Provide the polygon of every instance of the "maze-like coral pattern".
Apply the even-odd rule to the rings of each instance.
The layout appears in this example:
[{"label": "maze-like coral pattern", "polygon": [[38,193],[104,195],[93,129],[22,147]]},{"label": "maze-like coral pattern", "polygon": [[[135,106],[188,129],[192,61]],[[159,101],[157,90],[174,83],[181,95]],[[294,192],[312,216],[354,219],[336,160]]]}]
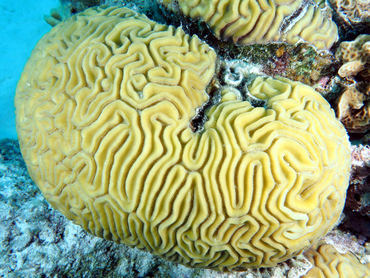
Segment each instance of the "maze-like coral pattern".
[{"label": "maze-like coral pattern", "polygon": [[310,87],[293,81],[258,78],[248,87],[251,95],[264,101],[267,107],[253,107],[248,101],[238,100],[232,91],[223,90],[221,101],[206,112],[208,118],[201,132],[192,132],[191,122],[197,111],[207,100],[206,87],[213,76],[216,56],[213,50],[195,36],[191,38],[180,29],[157,24],[125,8],[88,9],[59,24],[41,39],[32,54],[19,81],[15,100],[19,141],[30,175],[52,205],[91,234],[150,251],[167,259],[190,266],[224,270],[242,270],[248,267],[269,267],[300,253],[333,227],[342,209],[348,184],[350,156],[347,136],[343,127],[326,101]]},{"label": "maze-like coral pattern", "polygon": [[[331,15],[328,10],[321,9],[314,0],[270,0],[272,1],[261,0],[177,0],[182,11],[186,15],[195,19],[199,18],[204,20],[218,38],[232,41],[236,44],[243,45],[255,43],[281,42],[296,43],[300,41],[310,42],[319,49],[329,49],[337,39],[338,35],[337,26],[331,19]],[[161,0],[162,3],[169,6],[175,0]]]},{"label": "maze-like coral pattern", "polygon": [[306,258],[312,263],[314,267],[305,275],[301,278],[332,278],[336,277],[341,278],[363,278],[370,277],[370,263],[362,264],[358,258],[355,255],[348,251],[344,254],[339,253],[332,245],[326,244],[324,242],[320,242],[310,248],[305,254]]}]

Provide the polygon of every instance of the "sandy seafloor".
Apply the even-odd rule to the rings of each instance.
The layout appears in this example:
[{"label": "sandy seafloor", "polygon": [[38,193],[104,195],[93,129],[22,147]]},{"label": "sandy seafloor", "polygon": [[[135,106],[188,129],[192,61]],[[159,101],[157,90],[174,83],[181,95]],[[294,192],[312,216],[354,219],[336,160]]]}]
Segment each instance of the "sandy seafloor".
[{"label": "sandy seafloor", "polygon": [[25,64],[32,50],[39,39],[52,28],[45,21],[42,16],[50,14],[50,10],[59,6],[58,0],[40,0],[36,1],[18,0],[0,0],[0,39],[0,97],[0,139],[5,138],[16,139],[15,120],[14,106],[13,101],[17,82]]}]

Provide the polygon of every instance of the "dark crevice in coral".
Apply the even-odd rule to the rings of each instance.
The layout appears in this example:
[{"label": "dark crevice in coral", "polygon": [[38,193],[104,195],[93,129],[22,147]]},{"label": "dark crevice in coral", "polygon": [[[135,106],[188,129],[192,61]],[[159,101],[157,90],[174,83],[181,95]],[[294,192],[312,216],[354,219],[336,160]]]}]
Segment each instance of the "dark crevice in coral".
[{"label": "dark crevice in coral", "polygon": [[208,119],[207,115],[206,114],[207,109],[208,109],[220,102],[220,93],[218,89],[218,86],[213,85],[213,81],[211,86],[210,84],[207,88],[207,93],[209,97],[209,99],[200,107],[196,110],[196,114],[191,120],[189,125],[193,132],[202,132],[204,128],[204,125]]}]

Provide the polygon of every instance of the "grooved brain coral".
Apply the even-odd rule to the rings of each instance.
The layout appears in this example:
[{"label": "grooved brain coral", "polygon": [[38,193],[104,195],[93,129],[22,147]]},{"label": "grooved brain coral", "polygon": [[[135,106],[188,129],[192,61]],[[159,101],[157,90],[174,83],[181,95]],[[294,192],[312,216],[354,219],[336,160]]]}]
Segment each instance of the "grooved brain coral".
[{"label": "grooved brain coral", "polygon": [[314,266],[306,275],[302,276],[302,278],[331,278],[335,277],[342,278],[366,278],[370,277],[370,263],[362,264],[357,257],[348,251],[343,254],[340,253],[332,246],[323,242],[319,242],[310,248],[305,254],[308,259]]},{"label": "grooved brain coral", "polygon": [[262,0],[159,0],[165,5],[169,7],[174,3],[178,2],[181,10],[184,14],[195,19],[200,18],[204,20],[218,38],[230,40],[236,44],[243,45],[255,43],[281,42],[285,41],[292,44],[302,41],[309,42],[319,49],[329,49],[337,39],[338,35],[337,25],[331,20],[331,15],[329,11],[319,7],[315,0],[272,0],[270,1]]},{"label": "grooved brain coral", "polygon": [[342,210],[349,177],[350,154],[346,132],[323,97],[305,85],[287,80],[257,78],[249,88],[252,95],[266,101],[266,108],[253,106],[247,101],[236,100],[230,91],[225,91],[221,101],[207,112],[209,118],[201,132],[193,132],[189,124],[199,108],[207,99],[206,87],[214,74],[215,52],[196,37],[191,38],[180,29],[158,24],[125,8],[98,8],[88,10],[59,24],[41,39],[32,54],[19,81],[15,100],[20,146],[31,176],[49,202],[66,216],[94,235],[149,251],[166,259],[190,266],[217,269],[223,271],[272,266],[302,252],[333,227]]}]

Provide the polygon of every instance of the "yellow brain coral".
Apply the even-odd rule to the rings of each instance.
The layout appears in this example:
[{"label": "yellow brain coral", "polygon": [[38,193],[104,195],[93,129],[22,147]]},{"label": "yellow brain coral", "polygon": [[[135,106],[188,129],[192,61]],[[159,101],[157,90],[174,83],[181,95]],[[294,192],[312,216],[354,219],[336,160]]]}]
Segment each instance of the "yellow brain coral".
[{"label": "yellow brain coral", "polygon": [[[296,43],[300,41],[310,42],[319,49],[329,49],[337,39],[338,35],[337,25],[331,20],[331,15],[328,10],[324,10],[319,7],[316,0],[272,0],[270,1],[262,0],[176,0],[179,4],[181,11],[186,15],[195,19],[200,18],[205,21],[215,34],[219,38],[233,41],[236,44],[244,45],[254,43],[281,42]],[[165,5],[170,6],[175,0],[160,0]]]},{"label": "yellow brain coral", "polygon": [[293,81],[258,78],[249,86],[250,95],[265,101],[266,107],[253,107],[250,102],[239,100],[230,91],[224,90],[221,101],[206,112],[209,118],[200,132],[192,132],[191,122],[197,111],[208,98],[205,88],[214,74],[215,52],[196,37],[191,38],[180,29],[158,24],[125,8],[98,8],[88,10],[59,24],[41,39],[32,54],[19,81],[15,100],[20,146],[31,176],[49,202],[69,218],[93,235],[147,250],[164,258],[190,266],[224,270],[240,270],[250,267],[269,267],[302,252],[332,228],[339,216],[343,206],[349,175],[350,154],[346,132],[326,101],[310,87]]},{"label": "yellow brain coral", "polygon": [[370,263],[366,264],[362,264],[357,257],[348,251],[344,254],[339,253],[332,245],[326,244],[323,241],[311,247],[305,254],[308,259],[314,266],[306,275],[302,276],[302,278],[361,278],[370,277]]}]

